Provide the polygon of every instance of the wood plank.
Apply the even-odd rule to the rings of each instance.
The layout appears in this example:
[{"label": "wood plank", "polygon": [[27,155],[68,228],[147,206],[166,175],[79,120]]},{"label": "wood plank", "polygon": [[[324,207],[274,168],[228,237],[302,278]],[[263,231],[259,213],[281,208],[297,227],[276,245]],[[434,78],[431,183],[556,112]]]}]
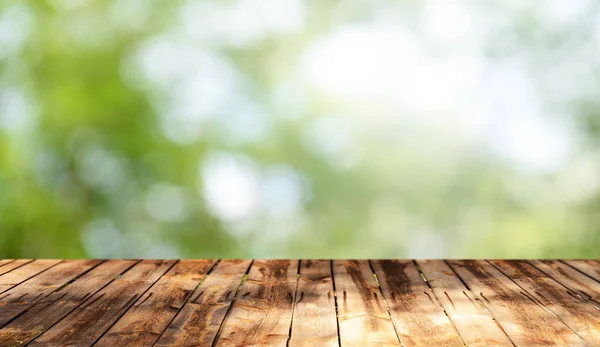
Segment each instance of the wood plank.
[{"label": "wood plank", "polygon": [[381,297],[381,293],[370,266],[368,260],[334,260],[334,281],[337,300],[340,341],[342,346],[401,346],[389,314]]},{"label": "wood plank", "polygon": [[530,262],[540,270],[574,292],[576,294],[587,300],[592,300],[600,304],[600,283],[591,278],[586,275],[559,261],[549,260],[535,260]]},{"label": "wood plank", "polygon": [[91,345],[103,335],[119,318],[125,312],[131,307],[136,300],[162,276],[175,262],[162,260],[145,260],[140,262],[106,287],[97,293],[84,304],[76,309],[58,323],[31,342],[30,346],[79,345]]},{"label": "wood plank", "polygon": [[101,264],[65,287],[61,288],[39,302],[28,311],[16,319],[0,330],[0,346],[25,344],[31,341],[83,303],[111,281],[136,263],[136,261],[130,260],[110,260]]},{"label": "wood plank", "polygon": [[101,262],[98,260],[67,260],[62,262],[42,273],[29,279],[7,291],[0,297],[0,327],[3,326],[11,320],[31,307],[36,302],[43,298],[64,284],[84,273]]},{"label": "wood plank", "polygon": [[418,270],[410,260],[375,260],[371,262],[389,309],[392,320],[403,346],[420,346],[424,345],[451,346],[465,346],[453,325],[442,308],[435,300],[435,296],[421,276]]},{"label": "wood plank", "polygon": [[596,260],[567,260],[563,262],[565,262],[569,265],[584,273],[595,280],[600,282],[600,261]]},{"label": "wood plank", "polygon": [[597,307],[590,305],[585,301],[575,296],[568,294],[564,287],[528,263],[516,261],[493,261],[492,263],[498,267],[500,271],[510,278],[526,291],[526,293],[542,304],[551,311],[580,336],[585,341],[589,344],[595,346],[600,346],[600,312]]},{"label": "wood plank", "polygon": [[320,346],[329,347],[339,346],[338,335],[335,296],[331,269],[332,265],[330,260],[302,260],[293,316],[291,335],[289,346]]},{"label": "wood plank", "polygon": [[426,278],[429,285],[463,339],[468,346],[512,346],[511,342],[507,336],[495,322],[481,303],[477,302],[475,296],[467,289],[454,272],[443,260],[416,260],[417,264]]},{"label": "wood plank", "polygon": [[532,346],[582,346],[586,345],[582,339],[553,315],[535,302],[518,286],[489,263],[482,261],[466,260],[462,261],[454,260],[449,262],[454,270],[486,306],[508,335],[517,345]]},{"label": "wood plank", "polygon": [[13,270],[33,261],[32,259],[19,259],[14,261],[4,264],[4,266],[0,267],[0,276],[1,276]]},{"label": "wood plank", "polygon": [[217,346],[286,346],[290,328],[297,281],[298,260],[256,260],[253,264],[247,278],[242,287],[238,298],[232,308],[230,315],[226,319],[220,337],[217,337]]},{"label": "wood plank", "polygon": [[14,261],[16,260],[14,259],[1,259],[0,262],[0,267],[4,266],[5,265]]},{"label": "wood plank", "polygon": [[28,263],[0,276],[0,294],[1,294],[32,277],[36,275],[61,262],[61,260],[35,260]]},{"label": "wood plank", "polygon": [[[596,301],[600,298],[600,262],[592,260],[538,261],[368,261],[327,260],[303,261],[278,260],[274,261],[224,260],[207,273],[215,261],[149,261],[117,260],[109,261],[13,260],[0,263],[0,271],[9,268],[0,278],[0,288],[7,288],[0,296],[0,346],[111,345],[202,346],[332,346],[464,345],[474,346],[493,345],[556,345],[561,346],[600,345],[600,303]],[[240,286],[240,282],[249,269],[248,280]]]},{"label": "wood plank", "polygon": [[205,275],[215,264],[217,260],[183,260],[179,262],[164,275],[133,305],[94,346],[152,346],[176,315]]},{"label": "wood plank", "polygon": [[222,260],[200,286],[193,293],[190,300],[185,305],[157,342],[156,346],[211,346],[237,292],[241,282],[252,262],[248,260]]}]

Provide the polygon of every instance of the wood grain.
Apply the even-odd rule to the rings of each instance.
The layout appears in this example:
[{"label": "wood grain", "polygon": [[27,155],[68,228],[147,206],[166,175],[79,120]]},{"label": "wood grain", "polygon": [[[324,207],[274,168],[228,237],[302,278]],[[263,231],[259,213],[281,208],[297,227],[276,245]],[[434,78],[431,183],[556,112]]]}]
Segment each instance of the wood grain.
[{"label": "wood grain", "polygon": [[222,260],[201,285],[193,293],[190,301],[186,303],[182,309],[157,342],[156,346],[211,346],[215,338],[223,320],[237,292],[241,281],[251,264],[251,260]]},{"label": "wood grain", "polygon": [[437,302],[434,294],[429,288],[412,262],[408,260],[374,260],[372,263],[393,321],[403,346],[421,346],[426,344],[442,346],[465,346],[462,340],[441,306]]},{"label": "wood grain", "polygon": [[230,315],[226,318],[222,332],[216,343],[217,346],[286,346],[290,329],[297,282],[298,260],[274,260],[268,261],[256,260],[251,267],[248,277],[241,288],[239,297],[234,304]]},{"label": "wood grain", "polygon": [[600,261],[596,260],[566,260],[564,262],[583,273],[594,279],[600,283]]},{"label": "wood grain", "polygon": [[11,261],[4,263],[5,264],[0,267],[0,276],[4,275],[4,274],[9,272],[24,265],[33,261],[32,259],[18,259],[16,260]]},{"label": "wood grain", "polygon": [[340,341],[342,346],[401,346],[388,312],[383,301],[379,287],[367,260],[334,260],[334,279],[338,304],[338,314]]},{"label": "wood grain", "polygon": [[152,286],[176,261],[152,260],[144,260],[136,265],[91,298],[83,305],[79,307],[47,331],[31,342],[30,346],[80,345],[91,345],[105,333],[133,304],[147,289]]},{"label": "wood grain", "polygon": [[215,260],[183,260],[179,262],[164,275],[135,303],[96,344],[96,346],[152,346],[174,317],[179,311],[192,292],[215,263]]},{"label": "wood grain", "polygon": [[[464,285],[450,267],[442,260],[417,260],[416,262],[427,280],[429,285],[463,339],[468,346],[512,346],[511,342],[507,336],[495,322],[487,310],[476,299]],[[414,308],[415,311],[421,311],[417,308]]]},{"label": "wood grain", "polygon": [[585,301],[569,293],[563,286],[534,267],[530,263],[515,261],[493,261],[492,263],[497,266],[499,270],[509,277],[529,295],[542,305],[551,311],[563,322],[579,335],[584,341],[593,346],[600,346],[600,312],[598,308],[589,304]]},{"label": "wood grain", "polygon": [[581,297],[586,300],[592,300],[600,304],[600,283],[577,270],[559,261],[553,260],[535,260],[530,262],[540,270],[560,283]]},{"label": "wood grain", "polygon": [[60,260],[33,260],[35,261],[28,262],[23,265],[13,269],[12,271],[5,273],[0,277],[0,294],[1,294],[32,277],[49,268],[61,262]]},{"label": "wood grain", "polygon": [[26,344],[34,339],[68,314],[103,287],[124,271],[132,266],[137,262],[130,260],[110,260],[101,264],[66,286],[60,288],[45,298],[38,302],[29,310],[0,330],[0,346],[8,346]]},{"label": "wood grain", "polygon": [[4,326],[8,322],[31,307],[32,305],[71,280],[84,273],[101,262],[98,260],[87,260],[83,261],[75,260],[66,260],[38,275],[29,279],[7,291],[0,297],[0,327]]},{"label": "wood grain", "polygon": [[508,335],[517,345],[528,346],[586,346],[585,342],[576,334],[552,314],[532,300],[530,296],[493,266],[485,261],[463,261],[453,260],[449,262],[454,270],[486,306]]},{"label": "wood grain", "polygon": [[600,346],[599,262],[591,260],[546,260],[542,261],[342,260],[181,260],[22,260],[0,261],[0,305],[0,346],[287,346],[511,346]]},{"label": "wood grain", "polygon": [[338,346],[338,337],[335,296],[333,282],[331,260],[305,260],[301,262],[300,275],[298,281],[295,305],[293,313],[291,336],[289,346],[297,347],[302,346],[318,346],[329,347]]}]

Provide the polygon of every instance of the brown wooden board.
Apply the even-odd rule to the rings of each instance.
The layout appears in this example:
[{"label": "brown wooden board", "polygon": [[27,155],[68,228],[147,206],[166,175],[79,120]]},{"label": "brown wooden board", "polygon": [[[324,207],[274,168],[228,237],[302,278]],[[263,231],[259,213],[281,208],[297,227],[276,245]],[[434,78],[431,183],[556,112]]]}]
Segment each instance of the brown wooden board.
[{"label": "brown wooden board", "polygon": [[4,326],[8,322],[31,307],[35,303],[63,285],[102,262],[98,260],[66,260],[40,274],[29,279],[7,291],[0,296],[0,327]]},{"label": "brown wooden board", "polygon": [[331,260],[302,260],[293,315],[291,335],[289,346],[316,346],[331,347],[339,345],[338,336],[335,296],[333,284]]},{"label": "brown wooden board", "polygon": [[0,262],[0,268],[5,265],[16,260],[12,259],[1,259]]},{"label": "brown wooden board", "polygon": [[390,314],[403,346],[421,346],[427,344],[441,346],[465,346],[450,320],[417,269],[410,260],[373,260],[371,262],[389,309]]},{"label": "brown wooden board", "polygon": [[60,260],[34,260],[12,270],[0,276],[0,295],[19,284],[47,269],[61,262]]},{"label": "brown wooden board", "polygon": [[156,346],[211,346],[215,338],[223,320],[237,292],[242,279],[252,263],[250,260],[222,260],[191,296],[190,300],[184,306],[157,342]]},{"label": "brown wooden board", "polygon": [[470,260],[466,261],[453,260],[448,262],[467,285],[480,299],[486,306],[508,335],[517,345],[526,346],[586,346],[585,342],[575,333],[550,312],[539,305],[519,287],[492,265],[483,260],[479,261]]},{"label": "brown wooden board", "polygon": [[155,283],[127,312],[96,344],[96,346],[152,346],[174,317],[179,311],[192,292],[215,263],[215,260],[181,260]]},{"label": "brown wooden board", "polygon": [[600,316],[598,262],[590,260],[523,261],[337,260],[262,260],[146,261],[124,260],[14,260],[0,263],[0,285],[5,290],[0,296],[0,346],[92,346],[317,346],[446,346],[450,345],[487,346],[561,346],[600,345]]},{"label": "brown wooden board", "polygon": [[24,265],[33,261],[32,259],[19,259],[5,263],[0,268],[0,276],[4,275],[4,274],[9,272]]},{"label": "brown wooden board", "polygon": [[600,304],[600,282],[593,279],[568,265],[556,260],[535,260],[530,262],[540,270],[560,283],[581,297],[586,300],[592,300]]},{"label": "brown wooden board", "polygon": [[216,346],[286,346],[288,340],[296,289],[298,268],[298,260],[256,260],[253,264],[229,316],[225,319],[223,328],[216,342]]},{"label": "brown wooden board", "polygon": [[25,344],[31,341],[52,326],[61,319],[124,271],[136,263],[135,261],[127,260],[109,260],[99,265],[91,270],[81,277],[66,286],[59,288],[54,292],[45,298],[38,302],[32,308],[0,330],[0,346],[9,346]]},{"label": "brown wooden board", "polygon": [[600,282],[600,261],[596,260],[566,260],[564,262],[589,276],[590,277]]},{"label": "brown wooden board", "polygon": [[585,301],[573,295],[568,294],[568,291],[560,284],[537,269],[527,262],[513,261],[493,261],[492,263],[497,266],[499,270],[509,277],[536,301],[554,313],[557,317],[574,331],[584,340],[589,344],[593,346],[600,346],[600,312],[597,307],[590,305]]},{"label": "brown wooden board", "polygon": [[91,345],[101,337],[145,291],[153,285],[175,262],[162,260],[144,260],[136,265],[91,298],[47,331],[31,342],[30,346],[71,345]]},{"label": "brown wooden board", "polygon": [[334,280],[337,298],[340,341],[342,346],[400,346],[399,340],[381,294],[380,290],[370,266],[368,260],[334,260]]},{"label": "brown wooden board", "polygon": [[[442,260],[417,260],[416,262],[424,275],[429,285],[463,339],[468,346],[512,346],[511,342],[486,309],[472,294],[464,285],[450,267]],[[414,311],[420,311],[419,307],[415,307]]]}]

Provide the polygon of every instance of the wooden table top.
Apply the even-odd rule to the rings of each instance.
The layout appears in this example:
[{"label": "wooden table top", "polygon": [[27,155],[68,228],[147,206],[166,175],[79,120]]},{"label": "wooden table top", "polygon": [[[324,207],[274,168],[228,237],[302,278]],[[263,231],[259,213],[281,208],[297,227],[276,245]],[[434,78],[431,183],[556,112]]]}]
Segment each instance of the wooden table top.
[{"label": "wooden table top", "polygon": [[534,260],[530,261],[440,260],[128,260],[20,260],[0,260],[0,346],[91,346],[458,346],[511,345],[524,346],[600,346],[600,260]]}]

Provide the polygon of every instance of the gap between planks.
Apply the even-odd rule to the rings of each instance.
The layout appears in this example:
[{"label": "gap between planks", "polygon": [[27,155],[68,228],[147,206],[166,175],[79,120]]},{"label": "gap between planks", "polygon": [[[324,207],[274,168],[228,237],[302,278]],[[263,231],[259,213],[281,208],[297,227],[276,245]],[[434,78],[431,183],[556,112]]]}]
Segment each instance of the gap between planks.
[{"label": "gap between planks", "polygon": [[[158,342],[178,315],[179,315],[185,306],[187,304],[192,301],[192,298],[197,289],[205,282],[208,277],[220,263],[221,263],[222,259],[218,259],[210,268],[194,288],[189,294],[185,301],[173,316],[155,341],[154,346]],[[111,329],[107,330],[108,331]]]},{"label": "gap between planks", "polygon": [[287,342],[286,343],[286,347],[289,347],[291,338],[292,338],[292,332],[294,317],[295,309],[297,304],[298,292],[298,287],[300,276],[300,272],[302,264],[302,259],[298,259],[297,271],[296,278],[296,283],[294,297],[294,303],[292,306],[292,310],[289,329]]},{"label": "gap between planks", "polygon": [[[541,280],[535,281],[535,287],[529,283],[530,289],[526,288],[528,283],[521,283],[520,278],[522,276],[529,278],[544,273],[528,262],[523,262],[517,261],[502,265],[502,261],[493,261],[487,260],[487,262],[522,290],[521,294],[526,296],[530,300],[544,309],[561,322],[584,341],[593,345],[597,345],[600,341],[597,334],[586,334],[584,329],[579,329],[581,322],[576,319],[573,321],[573,316],[578,315],[590,317],[590,309],[598,309],[588,302],[570,297],[561,297],[559,291],[553,291],[553,284],[564,287],[561,283],[549,276],[544,276]],[[551,303],[555,301],[560,304],[554,310],[541,300],[545,300]],[[583,302],[585,306],[578,306],[577,310],[573,307]],[[508,275],[512,270],[515,275]],[[547,296],[554,300],[546,299]],[[572,311],[578,311],[574,314]],[[545,281],[545,285],[541,285]]]},{"label": "gap between planks", "polygon": [[[513,339],[506,331],[494,315],[493,313],[485,303],[479,299],[477,295],[473,295],[474,299],[486,312],[490,316],[492,320],[495,324],[504,334],[508,339],[512,345],[516,347],[517,345]],[[462,284],[467,290],[469,292],[474,294],[474,293],[469,286],[463,279],[455,270],[451,264],[446,260],[442,261],[449,267],[456,277]]]},{"label": "gap between planks", "polygon": [[[412,260],[413,265],[417,270],[428,287],[430,292],[436,300],[437,305],[441,307],[444,313],[448,319],[452,324],[453,328],[461,339],[464,345],[467,346],[468,344],[453,320],[448,313],[446,309],[442,304],[440,300],[435,292],[431,286],[425,274],[420,267],[416,261],[417,260]],[[448,295],[445,291],[444,294]]]},{"label": "gap between planks", "polygon": [[[45,299],[49,297],[53,294],[59,292],[69,285],[75,281],[79,279],[105,262],[105,260],[100,260],[100,261],[74,277],[68,280],[65,277],[66,282],[46,294],[36,298],[29,304],[27,308],[2,324],[0,324],[0,328],[7,326],[12,322],[16,320],[20,317],[24,315],[34,308],[36,304],[41,302]],[[13,289],[18,288],[20,284],[25,284],[29,281],[34,279],[38,276],[43,274],[45,271],[39,273],[15,286],[7,291],[8,292],[12,291]],[[63,261],[55,265],[58,266],[64,263]],[[46,269],[50,271],[54,266]]]},{"label": "gap between planks", "polygon": [[[378,278],[373,267],[372,261],[368,259],[368,263],[376,283],[379,290],[380,296],[383,302],[395,332],[397,338],[400,345],[400,346],[404,347],[404,344],[400,338],[400,333],[399,335],[398,329],[395,324],[391,313],[389,304],[388,304],[382,289]],[[341,343],[340,342],[340,347],[341,347]]]},{"label": "gap between planks", "polygon": [[234,296],[219,327],[211,345],[211,347],[215,347],[220,337],[225,325],[225,323],[228,319],[231,313],[233,307],[239,297],[240,291],[243,285],[247,279],[250,271],[254,264],[254,260],[252,260],[240,282],[236,289]]},{"label": "gap between planks", "polygon": [[112,324],[110,324],[102,334],[94,341],[92,345],[96,344],[103,338],[106,333],[110,331],[113,326],[128,312],[130,308],[134,306],[140,299],[142,299],[147,292],[166,274],[178,264],[180,260],[175,260],[166,270],[162,275],[158,276],[156,280],[149,285],[138,297],[131,301],[131,302],[123,311]]},{"label": "gap between planks", "polygon": [[[566,323],[561,317],[523,286],[517,278],[513,278],[492,261],[487,260],[481,262],[487,264],[498,271],[500,276],[506,279],[521,290],[524,296],[553,316],[576,335],[581,337],[577,331]],[[489,315],[514,346],[515,343],[499,322],[486,302],[488,299],[484,297],[481,301],[475,293],[450,262],[444,261],[455,276],[473,296]],[[417,262],[413,260],[412,265],[418,272],[429,290],[429,294],[435,299],[435,304],[440,307],[465,345],[467,344],[456,324],[448,313],[442,302],[433,289],[426,275]],[[236,289],[232,300],[220,324],[212,345],[213,347],[218,343],[221,333],[240,294],[241,289],[251,269],[255,265],[252,260]],[[391,307],[385,297],[380,281],[370,260],[365,260],[368,264],[370,273],[375,280],[376,285],[399,342],[403,346],[397,327],[392,318]],[[211,267],[190,293],[184,302],[159,335],[156,341],[158,341],[186,304],[192,301],[196,290],[212,273],[222,260],[218,260]],[[340,332],[338,301],[333,260],[328,260],[330,268],[336,319],[337,339],[338,347],[343,345]],[[136,305],[161,277],[168,273],[180,261],[175,261],[161,276],[132,302],[106,330],[96,339],[94,343],[98,342],[128,311],[132,306]],[[296,310],[301,267],[304,260],[298,260],[294,298],[286,347],[290,345],[290,340],[292,336],[294,317]],[[574,284],[566,281],[570,278],[558,278],[532,262],[526,261],[523,263],[528,265],[545,275],[545,277],[563,287],[570,292]],[[102,286],[65,314],[63,318],[67,316],[73,311],[87,304],[95,295],[140,262],[136,261],[117,276]],[[567,268],[588,279],[590,283],[600,285],[600,281],[569,262],[561,261],[555,261],[562,266]],[[89,269],[59,286],[53,291],[36,301],[36,303],[51,295],[62,290],[106,261],[102,261]],[[10,290],[62,263],[62,259],[56,263],[24,279],[5,291]],[[589,292],[591,298],[584,298],[576,290],[574,294],[588,304],[594,306],[594,294]],[[5,326],[30,311],[33,305],[7,322]],[[35,261],[31,260],[19,264],[7,272],[19,269]],[[0,270],[18,261],[16,260],[0,263]],[[62,318],[45,329],[49,330],[61,320]]]},{"label": "gap between planks", "polygon": [[[34,335],[30,335],[25,343],[31,342],[45,332],[51,329],[63,319],[74,311],[86,304],[98,293],[140,262],[139,260],[133,262],[128,266],[121,270],[122,271],[112,278],[103,285],[86,294],[80,302],[66,311],[61,313],[59,317],[41,331],[38,332]],[[38,307],[42,302],[38,302],[38,306],[32,306],[25,312],[8,323],[2,330],[8,328],[21,320],[20,317],[24,318],[31,315],[33,313],[38,316],[41,312],[41,317],[45,316],[44,312],[49,308],[61,301],[64,295],[52,301],[48,301],[46,306]],[[63,286],[58,288],[51,294],[47,297],[48,299],[51,295],[65,289],[67,286]],[[104,264],[108,264],[111,261],[104,261]],[[99,268],[100,264],[94,268]]]}]

